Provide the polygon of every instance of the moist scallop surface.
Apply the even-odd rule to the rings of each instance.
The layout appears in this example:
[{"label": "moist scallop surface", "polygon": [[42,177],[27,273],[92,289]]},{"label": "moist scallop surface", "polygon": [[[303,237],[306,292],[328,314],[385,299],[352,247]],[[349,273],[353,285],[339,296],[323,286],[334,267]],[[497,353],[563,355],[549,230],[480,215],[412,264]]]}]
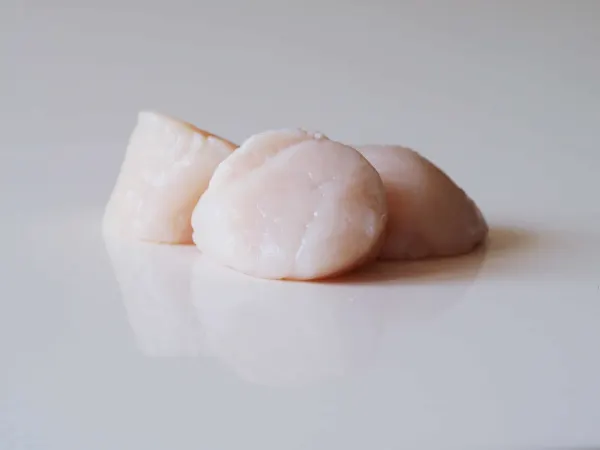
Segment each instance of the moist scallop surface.
[{"label": "moist scallop surface", "polygon": [[194,242],[204,254],[235,270],[260,278],[277,279],[313,280],[333,276],[355,268],[375,257],[382,242],[387,218],[387,209],[384,186],[378,173],[359,152],[350,147],[331,140],[318,133],[313,134],[302,130],[279,130],[264,132],[251,137],[217,168],[207,190],[200,199],[192,217]]},{"label": "moist scallop surface", "polygon": [[139,113],[136,126],[132,133],[121,169],[104,214],[103,229],[104,235],[158,243],[185,244],[192,243],[191,214],[198,200],[206,188],[217,165],[231,154],[236,147],[233,143],[202,130],[188,123],[154,112],[145,111]]},{"label": "moist scallop surface", "polygon": [[409,148],[399,146],[377,145],[356,147],[380,174],[386,189],[389,219],[385,239],[380,255],[380,259],[395,260],[416,259],[428,257],[458,255],[471,251],[487,237],[488,227],[480,209],[453,180],[429,160]]}]

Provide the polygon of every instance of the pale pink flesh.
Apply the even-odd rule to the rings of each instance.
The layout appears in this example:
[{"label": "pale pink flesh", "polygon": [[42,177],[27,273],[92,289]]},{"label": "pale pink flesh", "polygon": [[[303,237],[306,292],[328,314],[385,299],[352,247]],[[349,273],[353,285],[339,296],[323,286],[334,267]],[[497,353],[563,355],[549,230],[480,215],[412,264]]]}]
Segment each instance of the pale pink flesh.
[{"label": "pale pink flesh", "polygon": [[186,244],[192,242],[191,214],[198,200],[206,188],[217,165],[235,150],[234,144],[203,131],[187,123],[152,112],[141,112],[131,137],[120,173],[105,212],[103,227],[106,235],[160,243]]},{"label": "pale pink flesh", "polygon": [[387,194],[389,219],[386,234],[386,239],[380,254],[381,259],[414,259],[432,256],[451,256],[468,252],[485,239],[488,231],[487,225],[480,211],[473,201],[443,172],[427,159],[410,149],[398,146],[363,146],[357,148],[378,171],[384,183]]},{"label": "pale pink flesh", "polygon": [[355,267],[368,258],[383,234],[387,218],[384,186],[377,172],[356,150],[318,135],[313,135],[300,130],[286,130],[262,133],[249,139],[217,168],[207,190],[200,200],[193,214],[194,243],[207,255],[234,269],[260,278],[309,280],[331,276]]}]

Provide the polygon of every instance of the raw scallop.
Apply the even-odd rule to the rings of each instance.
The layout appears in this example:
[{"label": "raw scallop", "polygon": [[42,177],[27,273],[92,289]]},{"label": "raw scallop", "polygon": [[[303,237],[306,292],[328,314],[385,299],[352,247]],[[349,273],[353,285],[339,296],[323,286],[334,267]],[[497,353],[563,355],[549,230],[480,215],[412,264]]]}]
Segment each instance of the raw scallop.
[{"label": "raw scallop", "polygon": [[389,218],[385,242],[380,254],[380,259],[414,259],[432,256],[448,256],[462,254],[470,251],[485,239],[489,228],[476,204],[442,171],[428,160],[413,150],[399,146],[364,146],[357,148],[380,174],[387,192]]},{"label": "raw scallop", "polygon": [[184,244],[192,242],[191,214],[198,200],[206,188],[217,165],[232,153],[236,146],[230,142],[199,129],[192,125],[154,112],[140,112],[138,122],[132,134],[120,173],[105,212],[103,227],[106,235],[160,243]]},{"label": "raw scallop", "polygon": [[327,277],[347,271],[376,256],[387,221],[385,191],[381,179],[374,168],[354,149],[317,134],[313,134],[300,130],[267,131],[250,138],[217,168],[207,190],[198,203],[192,218],[194,242],[205,254],[238,271],[261,278],[309,280]]}]

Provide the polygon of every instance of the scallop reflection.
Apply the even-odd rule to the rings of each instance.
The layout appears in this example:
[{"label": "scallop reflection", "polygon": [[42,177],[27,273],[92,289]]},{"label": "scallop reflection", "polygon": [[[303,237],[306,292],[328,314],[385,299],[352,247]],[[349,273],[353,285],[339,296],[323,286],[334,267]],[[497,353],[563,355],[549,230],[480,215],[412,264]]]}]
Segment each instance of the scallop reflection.
[{"label": "scallop reflection", "polygon": [[336,378],[358,371],[373,362],[382,338],[393,344],[396,338],[412,340],[411,329],[427,327],[429,322],[451,309],[465,297],[477,275],[485,254],[484,249],[461,258],[405,263],[379,263],[344,277],[320,283],[306,283],[254,279],[219,266],[206,259],[193,247],[160,245],[107,240],[107,246],[122,293],[129,320],[141,350],[148,356],[187,356],[210,355],[221,361],[246,381],[263,385],[280,386],[303,385]]},{"label": "scallop reflection", "polygon": [[105,238],[106,247],[119,285],[129,321],[139,347],[143,353],[149,356],[195,356],[202,353],[204,348],[203,332],[197,315],[190,298],[190,277],[194,259],[197,255],[195,248],[187,246],[169,246],[126,241],[112,238]]},{"label": "scallop reflection", "polygon": [[363,296],[365,290],[355,286],[335,286],[326,284],[260,280],[247,277],[217,266],[201,257],[196,261],[192,281],[192,298],[204,326],[207,345],[211,352],[247,381],[269,385],[298,385],[341,376],[364,366],[373,356],[381,334],[384,312],[383,303]]}]

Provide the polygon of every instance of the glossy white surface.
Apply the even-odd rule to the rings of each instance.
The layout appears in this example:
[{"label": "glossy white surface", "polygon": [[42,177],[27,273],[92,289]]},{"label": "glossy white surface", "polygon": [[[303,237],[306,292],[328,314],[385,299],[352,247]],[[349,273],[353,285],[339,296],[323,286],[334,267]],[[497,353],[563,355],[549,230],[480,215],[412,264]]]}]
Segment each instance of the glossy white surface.
[{"label": "glossy white surface", "polygon": [[[2,3],[0,17],[3,55],[0,154],[0,448],[45,450],[264,449],[580,448],[600,445],[600,151],[600,57],[600,4],[593,1],[457,1],[450,3],[323,2],[283,6],[279,3],[206,5],[178,0],[167,3],[107,1],[92,7],[65,1]],[[266,127],[303,126],[348,142],[388,142],[414,146],[445,169],[480,205],[492,227],[488,247],[466,257],[406,264],[383,264],[324,285],[257,281],[212,265],[190,247],[166,247],[101,240],[100,216],[115,178],[137,110],[148,107],[174,114],[236,142]]]}]

